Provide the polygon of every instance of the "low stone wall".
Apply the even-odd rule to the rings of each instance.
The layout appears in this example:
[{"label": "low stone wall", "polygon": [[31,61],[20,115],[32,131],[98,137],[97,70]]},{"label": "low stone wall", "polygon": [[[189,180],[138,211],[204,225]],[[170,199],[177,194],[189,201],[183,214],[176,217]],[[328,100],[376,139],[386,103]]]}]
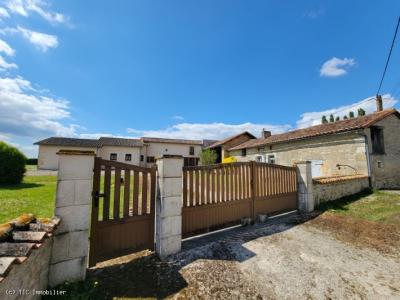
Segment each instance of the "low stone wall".
[{"label": "low stone wall", "polygon": [[0,225],[0,299],[40,299],[46,291],[48,284],[48,279],[53,242],[53,238],[52,233],[59,222],[58,218],[48,219],[37,219],[30,215],[23,215],[15,221]]},{"label": "low stone wall", "polygon": [[355,194],[369,188],[369,181],[368,176],[362,175],[355,175],[351,176],[326,177],[314,178],[313,181],[313,193],[315,205],[317,205],[323,202],[331,201],[339,199],[343,197]]}]

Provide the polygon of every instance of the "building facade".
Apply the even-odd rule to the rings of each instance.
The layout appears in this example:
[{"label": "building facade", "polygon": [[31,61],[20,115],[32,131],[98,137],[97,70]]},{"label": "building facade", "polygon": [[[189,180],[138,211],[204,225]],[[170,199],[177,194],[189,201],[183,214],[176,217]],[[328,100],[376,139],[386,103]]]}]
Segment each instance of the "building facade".
[{"label": "building facade", "polygon": [[202,149],[210,143],[215,141],[186,140],[180,139],[148,138],[132,139],[103,137],[96,139],[80,139],[72,138],[53,137],[39,141],[35,144],[39,146],[38,159],[38,168],[44,170],[58,170],[58,157],[57,152],[62,149],[67,150],[87,150],[94,151],[98,157],[103,159],[121,162],[146,167],[151,167],[155,162],[155,158],[165,154],[178,155],[183,156],[185,165],[190,166],[198,165]]},{"label": "building facade", "polygon": [[378,111],[369,115],[310,127],[276,135],[272,135],[263,133],[263,138],[249,140],[226,150],[227,155],[235,157],[237,161],[257,161],[291,166],[298,161],[311,161],[313,177],[323,177],[357,175],[366,175],[370,178],[372,188],[400,188],[400,113],[392,108],[388,110]]}]

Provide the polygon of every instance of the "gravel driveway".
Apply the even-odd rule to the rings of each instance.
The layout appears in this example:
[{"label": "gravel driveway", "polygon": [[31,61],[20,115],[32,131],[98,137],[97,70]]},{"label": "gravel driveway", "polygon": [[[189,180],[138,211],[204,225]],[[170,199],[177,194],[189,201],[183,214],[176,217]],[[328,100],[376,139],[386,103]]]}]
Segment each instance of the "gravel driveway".
[{"label": "gravel driveway", "polygon": [[184,241],[182,252],[161,263],[153,254],[147,253],[140,258],[129,256],[100,264],[97,268],[90,271],[89,278],[98,282],[100,298],[124,297],[128,298],[141,297],[173,298],[224,299],[347,299],[379,299],[383,298],[400,299],[400,260],[398,255],[385,255],[371,248],[364,248],[337,239],[328,231],[321,229],[311,221],[303,223],[305,217],[294,215],[273,222],[247,227],[241,227],[198,239]]}]

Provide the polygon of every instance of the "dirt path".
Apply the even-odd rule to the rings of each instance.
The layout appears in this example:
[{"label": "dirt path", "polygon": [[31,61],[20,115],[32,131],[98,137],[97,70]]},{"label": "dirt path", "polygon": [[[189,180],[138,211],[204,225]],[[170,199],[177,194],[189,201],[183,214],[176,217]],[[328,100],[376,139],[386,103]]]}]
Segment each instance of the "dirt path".
[{"label": "dirt path", "polygon": [[151,297],[149,298],[202,299],[340,299],[346,298],[359,299],[374,299],[387,298],[400,299],[400,258],[387,255],[370,247],[363,247],[335,238],[335,233],[321,229],[315,219],[300,225],[298,217],[292,216],[274,224],[262,224],[251,227],[234,229],[229,232],[192,241],[185,242],[183,252],[164,262],[159,261],[155,256],[149,253],[133,256],[128,256],[102,264],[89,272],[89,280],[95,280],[98,284],[92,298],[101,299]]},{"label": "dirt path", "polygon": [[[392,258],[386,257],[373,250],[356,248],[352,245],[344,243],[332,237],[326,232],[313,227],[301,225],[290,229],[282,233],[248,242],[242,246],[256,254],[253,258],[238,264],[238,268],[243,271],[247,279],[255,285],[262,296],[283,299],[304,299],[308,298],[317,299],[344,299],[349,298],[363,299],[367,298],[372,299],[387,297],[400,297],[400,261]],[[240,257],[241,253],[240,248],[236,254]]]}]

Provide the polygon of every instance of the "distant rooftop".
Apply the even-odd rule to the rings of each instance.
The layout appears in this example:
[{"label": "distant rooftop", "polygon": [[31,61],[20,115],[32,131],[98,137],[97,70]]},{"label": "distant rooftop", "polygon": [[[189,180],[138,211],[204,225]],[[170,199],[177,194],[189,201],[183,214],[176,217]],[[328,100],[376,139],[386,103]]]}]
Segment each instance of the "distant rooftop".
[{"label": "distant rooftop", "polygon": [[142,137],[141,140],[144,143],[154,142],[155,143],[167,143],[182,144],[199,145],[203,145],[203,141],[201,140],[195,140],[177,139],[160,138],[152,137]]},{"label": "distant rooftop", "polygon": [[36,145],[48,145],[63,146],[94,147],[98,147],[99,145],[99,140],[91,139],[68,138],[63,137],[52,137],[33,143]]},{"label": "distant rooftop", "polygon": [[134,139],[111,137],[101,137],[98,139],[83,139],[77,138],[55,137],[51,137],[34,143],[36,145],[68,146],[75,147],[94,147],[111,146],[134,147],[142,147],[146,143],[167,143],[180,144],[208,146],[210,143],[214,143],[216,141],[206,140],[202,141],[202,140],[173,139],[162,138],[148,137],[143,137],[139,139]]}]

